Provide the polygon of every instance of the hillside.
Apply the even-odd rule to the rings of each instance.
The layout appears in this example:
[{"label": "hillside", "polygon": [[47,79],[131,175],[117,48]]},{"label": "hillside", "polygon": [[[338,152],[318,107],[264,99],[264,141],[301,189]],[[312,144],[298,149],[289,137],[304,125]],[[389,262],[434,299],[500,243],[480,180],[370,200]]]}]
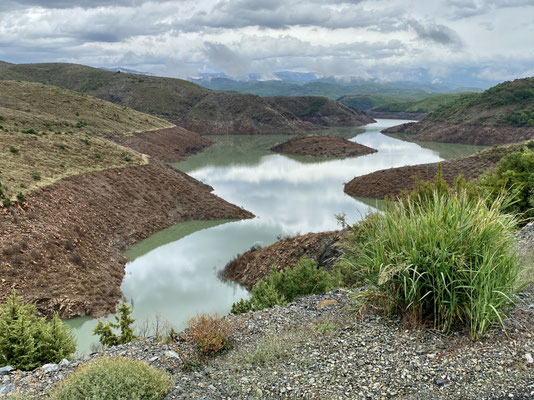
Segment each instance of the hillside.
[{"label": "hillside", "polygon": [[18,193],[26,194],[39,187],[47,186],[65,177],[93,171],[144,164],[148,161],[138,153],[105,139],[130,135],[136,132],[157,130],[173,126],[166,121],[97,99],[64,89],[38,83],[5,81],[0,83],[0,154],[0,179],[5,197],[13,198]]},{"label": "hillside", "polygon": [[211,144],[208,140],[164,120],[128,108],[55,86],[32,82],[1,81],[0,86],[0,267],[0,298],[8,295],[12,287],[29,300],[36,302],[39,310],[47,315],[56,310],[63,317],[88,314],[103,315],[113,311],[121,294],[120,289],[126,260],[122,253],[128,246],[158,231],[176,223],[191,220],[248,218],[253,215],[213,195],[212,188],[182,173],[165,166],[161,161],[174,162]]},{"label": "hillside", "polygon": [[504,82],[481,93],[474,93],[463,96],[429,114],[424,120],[416,124],[408,124],[386,130],[385,133],[410,133],[414,140],[427,141],[434,141],[489,145],[510,143],[522,141],[534,138],[534,78],[526,78],[508,82]]},{"label": "hillside", "polygon": [[301,133],[307,130],[320,129],[303,121],[280,106],[267,101],[258,96],[216,92],[199,86],[193,83],[178,79],[113,72],[72,64],[36,64],[2,65],[0,69],[5,74],[17,73],[27,80],[45,83],[70,89],[116,103],[163,118],[171,122],[197,131],[202,134],[237,133]]},{"label": "hillside", "polygon": [[440,107],[444,107],[465,96],[469,96],[473,93],[448,93],[446,94],[433,94],[428,97],[418,101],[392,102],[372,107],[372,111],[383,112],[403,112],[426,113],[434,112],[440,109]]},{"label": "hillside", "polygon": [[363,125],[369,123],[376,122],[362,112],[325,97],[306,96],[290,97],[276,96],[278,97],[267,97],[266,100],[271,103],[273,107],[281,107],[304,121],[318,125],[325,126],[346,126]]},{"label": "hillside", "polygon": [[356,177],[344,185],[344,192],[352,196],[357,197],[383,199],[387,196],[396,197],[406,190],[410,191],[414,189],[416,180],[432,181],[435,177],[438,170],[438,164],[442,165],[443,178],[451,185],[455,178],[461,174],[468,180],[474,179],[496,166],[498,161],[504,156],[521,148],[521,145],[496,146],[479,152],[467,157],[435,163],[424,164],[380,170],[372,173]]}]

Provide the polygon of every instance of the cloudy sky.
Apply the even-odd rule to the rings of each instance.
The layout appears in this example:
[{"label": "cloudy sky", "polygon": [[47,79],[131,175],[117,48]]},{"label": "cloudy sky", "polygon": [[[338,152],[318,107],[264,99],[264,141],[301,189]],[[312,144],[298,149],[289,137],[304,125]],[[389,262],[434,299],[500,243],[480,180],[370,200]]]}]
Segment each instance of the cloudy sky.
[{"label": "cloudy sky", "polygon": [[57,61],[109,67],[122,66],[161,75],[180,77],[196,76],[200,73],[223,72],[232,77],[243,77],[252,72],[259,73],[266,79],[274,72],[283,70],[315,72],[323,76],[374,78],[389,80],[426,78],[444,81],[467,79],[495,82],[534,74],[534,0],[184,0],[173,1],[117,0],[0,0],[0,60],[16,63]]}]

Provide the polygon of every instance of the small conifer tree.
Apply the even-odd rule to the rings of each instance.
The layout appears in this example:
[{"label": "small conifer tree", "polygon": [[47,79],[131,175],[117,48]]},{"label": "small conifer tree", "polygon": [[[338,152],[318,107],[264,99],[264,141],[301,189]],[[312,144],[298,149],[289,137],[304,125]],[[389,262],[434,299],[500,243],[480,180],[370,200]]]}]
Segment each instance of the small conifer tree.
[{"label": "small conifer tree", "polygon": [[[124,302],[122,302],[118,309],[118,313],[114,317],[116,322],[109,321],[104,324],[100,319],[93,331],[94,335],[99,335],[99,339],[100,343],[106,346],[111,346],[128,343],[138,338],[134,333],[132,326],[135,321],[130,315],[133,309]],[[120,329],[120,335],[116,334],[112,329]]]}]

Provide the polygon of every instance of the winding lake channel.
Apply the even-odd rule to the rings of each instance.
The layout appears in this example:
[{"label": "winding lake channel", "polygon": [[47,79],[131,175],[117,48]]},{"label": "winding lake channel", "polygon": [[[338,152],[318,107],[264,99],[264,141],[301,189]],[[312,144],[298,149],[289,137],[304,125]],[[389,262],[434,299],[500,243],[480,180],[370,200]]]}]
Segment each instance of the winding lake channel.
[{"label": "winding lake channel", "polygon": [[[376,204],[374,200],[353,198],[343,193],[343,184],[356,176],[367,174],[381,169],[434,162],[469,155],[481,149],[476,146],[436,143],[413,143],[381,135],[380,130],[408,121],[384,119],[364,127],[332,128],[325,133],[343,137],[378,150],[375,154],[339,160],[326,160],[308,157],[289,157],[269,152],[270,147],[290,138],[282,135],[221,136],[209,137],[216,143],[201,153],[189,158],[175,167],[212,186],[215,194],[254,213],[257,218],[240,221],[192,221],[173,226],[139,243],[126,253],[130,261],[126,266],[126,273],[122,286],[123,293],[134,305],[133,315],[138,325],[153,324],[157,315],[178,330],[183,329],[188,319],[200,312],[227,314],[233,302],[248,295],[246,290],[237,285],[218,280],[217,274],[232,258],[255,245],[267,246],[283,236],[339,229],[336,214],[345,214],[348,222],[353,223],[365,216]],[[77,336],[79,353],[88,352],[92,343],[97,341],[91,332],[97,321],[89,318],[76,318],[68,322]]]}]

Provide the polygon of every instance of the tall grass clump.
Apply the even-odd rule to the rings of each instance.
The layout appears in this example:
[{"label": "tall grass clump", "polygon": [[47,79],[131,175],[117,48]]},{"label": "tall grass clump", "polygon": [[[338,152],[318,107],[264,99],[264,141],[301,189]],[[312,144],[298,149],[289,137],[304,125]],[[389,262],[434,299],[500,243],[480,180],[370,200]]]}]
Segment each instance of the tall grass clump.
[{"label": "tall grass clump", "polygon": [[409,196],[398,202],[388,202],[383,214],[373,214],[373,223],[365,224],[365,241],[358,244],[360,251],[353,253],[352,264],[361,266],[362,278],[375,289],[358,297],[362,299],[378,301],[389,314],[400,314],[420,323],[432,322],[435,329],[448,333],[454,326],[468,326],[472,338],[479,338],[490,327],[496,323],[502,323],[503,318],[515,298],[518,287],[519,262],[515,252],[513,230],[516,224],[514,217],[500,212],[501,200],[497,199],[488,206],[486,199],[468,195],[466,191],[440,190],[436,188],[430,193]]},{"label": "tall grass clump", "polygon": [[79,369],[61,383],[51,397],[54,400],[93,399],[103,399],[112,400],[127,399],[150,400],[163,399],[170,390],[172,385],[170,377],[166,373],[159,371],[140,361],[117,358],[105,358],[93,362]]}]

